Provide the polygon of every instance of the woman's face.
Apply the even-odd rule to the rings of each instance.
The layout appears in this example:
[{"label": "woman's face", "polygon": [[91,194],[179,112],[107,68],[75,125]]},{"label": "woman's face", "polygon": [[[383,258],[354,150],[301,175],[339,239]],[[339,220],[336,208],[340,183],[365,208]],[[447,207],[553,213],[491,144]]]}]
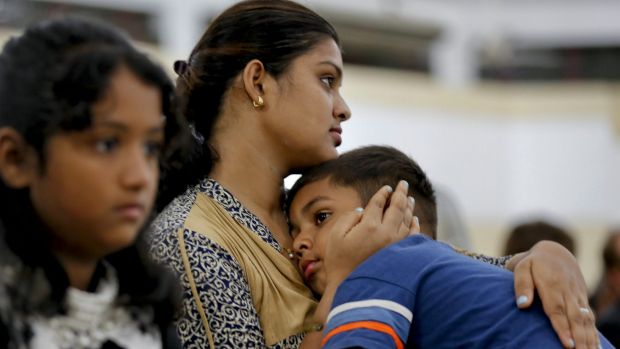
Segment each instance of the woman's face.
[{"label": "woman's face", "polygon": [[46,160],[43,170],[33,178],[29,184],[32,202],[39,215],[52,232],[52,248],[57,255],[67,257],[98,258],[132,244],[151,210],[155,196],[159,172],[158,163],[158,154],[163,142],[163,123],[160,92],[157,88],[145,84],[123,66],[111,76],[109,86],[102,99],[92,106],[92,126],[82,131],[63,131],[50,137],[46,146]]},{"label": "woman's face", "polygon": [[332,39],[325,39],[305,54],[293,60],[288,68],[277,81],[274,91],[265,91],[266,105],[269,109],[267,131],[291,169],[309,167],[338,156],[336,148],[342,143],[342,132],[341,123],[350,118],[350,111],[339,92],[342,81],[342,59],[339,47]]}]

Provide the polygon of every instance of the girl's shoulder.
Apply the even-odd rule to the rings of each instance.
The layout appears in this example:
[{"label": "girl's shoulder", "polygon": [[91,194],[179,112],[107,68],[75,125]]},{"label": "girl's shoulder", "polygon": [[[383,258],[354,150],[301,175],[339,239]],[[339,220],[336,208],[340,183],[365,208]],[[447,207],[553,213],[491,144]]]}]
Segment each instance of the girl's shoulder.
[{"label": "girl's shoulder", "polygon": [[6,246],[3,240],[0,244],[0,348],[26,348],[32,331],[27,320],[28,313],[38,307],[43,307],[49,295],[50,288],[42,272],[33,270],[24,266],[19,260]]}]

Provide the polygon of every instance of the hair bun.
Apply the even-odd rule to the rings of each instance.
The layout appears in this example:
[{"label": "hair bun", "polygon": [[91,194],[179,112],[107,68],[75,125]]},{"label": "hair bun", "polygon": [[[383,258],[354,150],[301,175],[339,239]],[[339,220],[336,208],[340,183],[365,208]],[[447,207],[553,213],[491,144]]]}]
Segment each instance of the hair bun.
[{"label": "hair bun", "polygon": [[186,61],[182,60],[178,60],[174,62],[173,67],[174,71],[180,76],[185,74],[188,68],[188,65]]}]

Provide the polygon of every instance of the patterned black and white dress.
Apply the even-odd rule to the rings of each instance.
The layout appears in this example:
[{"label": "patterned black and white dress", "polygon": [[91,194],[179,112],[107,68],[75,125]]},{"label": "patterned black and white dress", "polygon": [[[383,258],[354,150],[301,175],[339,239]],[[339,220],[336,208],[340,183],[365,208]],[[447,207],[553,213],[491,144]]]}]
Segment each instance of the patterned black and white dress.
[{"label": "patterned black and white dress", "polygon": [[152,308],[148,307],[132,307],[119,304],[119,285],[116,273],[110,265],[104,265],[106,271],[94,292],[88,292],[69,287],[65,294],[63,311],[49,311],[50,307],[46,305],[50,288],[47,280],[40,269],[25,267],[7,248],[0,247],[0,324],[0,348],[17,349],[97,349],[108,348],[155,349],[162,348],[162,338],[159,327],[155,325]]}]

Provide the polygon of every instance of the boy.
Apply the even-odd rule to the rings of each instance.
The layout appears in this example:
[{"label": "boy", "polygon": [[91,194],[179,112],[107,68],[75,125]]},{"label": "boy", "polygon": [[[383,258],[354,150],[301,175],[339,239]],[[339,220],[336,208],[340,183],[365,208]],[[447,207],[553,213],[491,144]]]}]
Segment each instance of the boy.
[{"label": "boy", "polygon": [[[452,248],[421,235],[416,235],[383,249],[361,264],[339,287],[327,320],[323,345],[327,348],[418,348],[563,348],[539,303],[526,310],[519,310],[514,304],[513,277],[510,272],[472,259],[454,252]],[[365,204],[373,193],[384,184],[394,185],[402,178],[411,184],[410,191],[416,198],[415,214],[419,217],[422,232],[434,237],[436,225],[436,209],[433,189],[425,174],[416,163],[397,150],[387,147],[371,146],[349,152],[306,173],[293,187],[289,193],[289,211],[295,250],[300,257],[299,266],[306,281],[315,293],[322,294],[326,289],[326,276],[323,261],[329,229],[339,216]],[[600,337],[604,348],[613,348],[606,340]]]}]

